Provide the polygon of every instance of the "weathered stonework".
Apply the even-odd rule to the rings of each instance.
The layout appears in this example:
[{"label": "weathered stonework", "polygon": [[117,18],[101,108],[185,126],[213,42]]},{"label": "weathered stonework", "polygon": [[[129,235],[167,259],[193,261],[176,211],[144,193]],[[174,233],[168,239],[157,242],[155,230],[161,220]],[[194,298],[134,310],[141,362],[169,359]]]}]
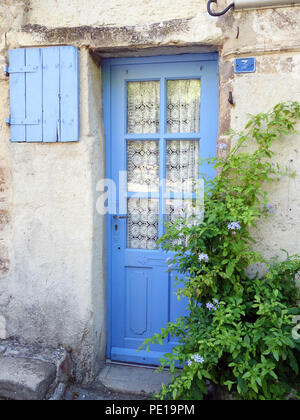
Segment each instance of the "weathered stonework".
[{"label": "weathered stonework", "polygon": [[6,327],[6,319],[2,316],[0,316],[0,340],[3,340],[7,338]]},{"label": "weathered stonework", "polygon": [[[0,314],[5,320],[5,335],[19,337],[21,342],[40,343],[54,347],[62,345],[71,349],[78,380],[90,381],[105,358],[106,320],[105,238],[105,220],[96,213],[97,181],[104,176],[105,164],[104,132],[102,114],[101,61],[103,57],[156,55],[215,51],[219,53],[219,142],[230,144],[226,133],[229,128],[242,129],[249,113],[264,112],[280,101],[300,100],[300,7],[290,7],[229,13],[219,18],[210,17],[206,11],[206,0],[147,0],[140,2],[133,0],[58,0],[2,0],[0,7]],[[8,62],[8,49],[22,47],[41,47],[51,45],[76,45],[80,51],[80,142],[75,144],[12,144],[9,140],[9,127],[4,123],[9,114],[9,80],[3,71]],[[270,201],[276,209],[275,216],[259,226],[257,247],[267,256],[277,255],[282,247],[292,253],[300,251],[300,184],[299,175],[294,179],[285,179],[270,188]],[[299,139],[297,135],[277,146],[279,163],[290,166],[300,174]],[[234,57],[253,56],[257,61],[257,71],[252,74],[236,75],[233,69]],[[222,9],[225,1],[218,1],[218,8]]]}]

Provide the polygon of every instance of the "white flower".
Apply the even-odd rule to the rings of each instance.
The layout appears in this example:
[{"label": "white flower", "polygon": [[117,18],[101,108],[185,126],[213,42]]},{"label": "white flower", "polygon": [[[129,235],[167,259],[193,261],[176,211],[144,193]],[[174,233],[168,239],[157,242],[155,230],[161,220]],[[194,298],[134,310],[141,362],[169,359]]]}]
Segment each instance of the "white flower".
[{"label": "white flower", "polygon": [[200,262],[203,261],[208,262],[209,260],[209,258],[207,254],[203,253],[199,254],[198,258]]},{"label": "white flower", "polygon": [[240,223],[238,222],[230,222],[228,225],[228,229],[230,230],[234,230],[233,231],[237,229],[238,230],[242,229],[241,228]]},{"label": "white flower", "polygon": [[193,360],[197,363],[202,363],[200,364],[204,363],[204,358],[202,357],[198,354],[194,355],[190,358]]}]

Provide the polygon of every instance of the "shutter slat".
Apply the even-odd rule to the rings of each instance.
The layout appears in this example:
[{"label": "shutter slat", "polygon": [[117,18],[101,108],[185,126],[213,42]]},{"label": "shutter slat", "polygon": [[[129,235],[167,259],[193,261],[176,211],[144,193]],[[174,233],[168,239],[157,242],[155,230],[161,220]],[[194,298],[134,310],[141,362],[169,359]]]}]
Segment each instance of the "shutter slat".
[{"label": "shutter slat", "polygon": [[43,87],[42,64],[41,49],[26,49],[26,65],[38,67],[35,72],[30,72],[26,73],[25,77],[26,81],[26,118],[29,120],[36,121],[39,123],[35,125],[26,125],[26,138],[27,142],[42,142],[43,140],[42,114],[43,104],[42,97]]},{"label": "shutter slat", "polygon": [[61,141],[66,142],[79,141],[79,103],[78,80],[78,51],[76,47],[67,47],[60,47],[60,79],[61,101],[61,105],[60,109],[61,113]]},{"label": "shutter slat", "polygon": [[43,59],[43,142],[55,142],[59,141],[60,135],[60,114],[59,97],[60,91],[59,80],[60,76],[59,53],[59,47],[53,47],[49,48],[42,49]]},{"label": "shutter slat", "polygon": [[[25,105],[25,73],[14,73],[10,75],[10,115],[12,120],[18,120],[20,121],[25,120],[26,116]],[[18,68],[24,66],[25,66],[25,49],[17,49],[9,51],[9,56],[10,66]],[[22,142],[26,141],[26,136],[25,125],[11,125],[11,142]]]}]

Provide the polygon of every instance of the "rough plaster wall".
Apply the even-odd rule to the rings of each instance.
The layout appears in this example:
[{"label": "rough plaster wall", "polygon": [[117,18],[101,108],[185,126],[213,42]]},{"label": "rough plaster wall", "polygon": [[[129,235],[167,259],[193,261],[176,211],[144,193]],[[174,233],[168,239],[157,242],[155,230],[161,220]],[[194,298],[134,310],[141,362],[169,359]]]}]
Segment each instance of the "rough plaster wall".
[{"label": "rough plaster wall", "polygon": [[[256,233],[256,238],[258,242],[255,247],[269,257],[276,255],[283,255],[280,249],[285,248],[289,253],[300,253],[300,138],[297,134],[290,137],[286,137],[281,141],[274,144],[275,155],[274,163],[278,162],[283,167],[287,167],[292,171],[298,172],[295,179],[284,177],[268,187],[270,203],[274,210],[274,215],[267,220],[262,220],[259,225],[259,229]],[[235,79],[233,93],[237,106],[235,106],[231,115],[233,126],[238,130],[242,130],[247,121],[248,114],[255,114],[261,112],[265,112],[282,100],[300,101],[300,53],[284,53],[257,57],[257,73],[244,75],[237,75]],[[297,128],[300,129],[300,123]]]},{"label": "rough plaster wall", "polygon": [[25,22],[27,17],[28,8],[29,0],[2,0],[0,6],[0,30],[1,34],[12,29],[20,28]]},{"label": "rough plaster wall", "polygon": [[[6,260],[2,260],[4,275],[0,281],[0,315],[5,315],[7,335],[18,336],[23,342],[38,342],[53,346],[62,345],[72,348],[74,361],[77,367],[77,380],[90,380],[99,368],[99,364],[104,355],[103,349],[105,333],[104,278],[104,220],[99,216],[95,218],[96,183],[103,174],[104,166],[100,159],[104,154],[103,144],[104,138],[101,122],[101,81],[100,72],[92,60],[87,50],[81,50],[80,55],[80,114],[80,142],[71,144],[24,144],[9,143],[9,130],[5,127],[1,144],[5,144],[9,162],[10,181],[12,186],[10,210],[5,217],[10,218],[13,232],[10,236],[10,261],[4,271]],[[8,105],[6,93],[5,114]],[[6,230],[10,226],[6,221]]]},{"label": "rough plaster wall", "polygon": [[[96,204],[99,194],[96,190],[96,186],[99,180],[105,178],[105,140],[103,120],[102,99],[102,74],[86,49],[85,54],[87,65],[89,69],[88,88],[89,95],[86,107],[88,109],[89,129],[87,136],[91,138],[91,146],[89,149],[89,153],[92,187],[92,208],[91,208],[93,220],[92,249],[92,266],[91,289],[92,297],[91,302],[93,310],[93,321],[92,344],[89,351],[93,350],[93,358],[88,359],[91,366],[89,373],[91,379],[105,359],[106,349],[106,275],[105,270],[106,266],[105,241],[105,217],[99,215],[96,209]],[[87,362],[86,358],[85,367]]]},{"label": "rough plaster wall", "polygon": [[[8,78],[0,71],[0,313],[0,337],[13,334],[29,341],[39,341],[45,344],[63,344],[73,347],[79,379],[89,380],[105,355],[105,267],[104,220],[96,214],[96,183],[104,175],[105,155],[101,103],[101,73],[88,54],[89,47],[98,60],[104,55],[116,56],[127,54],[137,55],[169,53],[219,51],[220,90],[219,129],[220,142],[230,142],[225,134],[229,127],[239,129],[243,127],[248,114],[267,110],[281,100],[300,100],[300,7],[230,13],[220,18],[211,18],[206,11],[206,0],[152,0],[137,2],[130,0],[88,0],[84,2],[77,0],[34,0],[22,1],[4,0],[0,6],[0,70],[4,67],[8,48],[68,44],[80,46],[81,139],[79,144],[29,145],[9,143],[9,130],[4,121],[8,114]],[[257,247],[268,256],[274,256],[282,247],[292,252],[299,252],[300,201],[299,174],[295,180],[284,180],[270,188],[270,200],[275,209],[275,216],[262,224],[257,236],[259,241]],[[299,135],[278,146],[278,162],[300,171],[299,148]],[[255,74],[235,75],[233,71],[234,57],[255,56],[257,60],[257,70]],[[233,92],[234,106],[228,103],[229,92]],[[218,1],[220,10],[226,0]]]},{"label": "rough plaster wall", "polygon": [[[100,26],[105,25],[109,26],[130,25],[135,25],[160,22],[161,19],[167,17],[168,20],[189,18],[194,16],[200,10],[206,7],[205,2],[201,0],[183,0],[179,1],[169,0],[145,0],[141,1],[131,0],[90,1],[74,0],[71,2],[66,0],[30,0],[30,9],[28,17],[31,24],[36,24],[43,25],[54,28],[58,26],[78,26],[85,25]],[[55,10],[55,14],[49,14],[49,10]],[[59,23],[56,15],[60,16]]]},{"label": "rough plaster wall", "polygon": [[5,339],[7,336],[7,331],[6,308],[11,298],[8,293],[4,293],[4,289],[7,289],[7,284],[12,263],[12,250],[13,228],[12,218],[13,204],[12,164],[9,151],[9,130],[5,123],[7,115],[8,99],[7,78],[3,70],[6,64],[7,53],[6,48],[6,35],[7,31],[17,29],[25,23],[26,11],[26,1],[21,0],[17,1],[9,0],[3,0],[0,5],[0,65],[1,69],[0,74],[0,325],[0,339]]}]

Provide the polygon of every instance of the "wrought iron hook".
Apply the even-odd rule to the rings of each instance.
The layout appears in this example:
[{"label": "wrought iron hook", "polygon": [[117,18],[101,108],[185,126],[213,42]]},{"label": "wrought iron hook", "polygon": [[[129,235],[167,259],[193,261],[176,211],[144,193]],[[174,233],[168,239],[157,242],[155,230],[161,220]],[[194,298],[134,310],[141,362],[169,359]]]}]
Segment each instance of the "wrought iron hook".
[{"label": "wrought iron hook", "polygon": [[207,10],[209,14],[210,15],[215,17],[224,15],[228,11],[232,8],[234,7],[234,2],[232,3],[223,10],[224,11],[218,12],[213,12],[211,9],[211,3],[216,3],[217,5],[217,0],[209,0],[207,6]]}]

